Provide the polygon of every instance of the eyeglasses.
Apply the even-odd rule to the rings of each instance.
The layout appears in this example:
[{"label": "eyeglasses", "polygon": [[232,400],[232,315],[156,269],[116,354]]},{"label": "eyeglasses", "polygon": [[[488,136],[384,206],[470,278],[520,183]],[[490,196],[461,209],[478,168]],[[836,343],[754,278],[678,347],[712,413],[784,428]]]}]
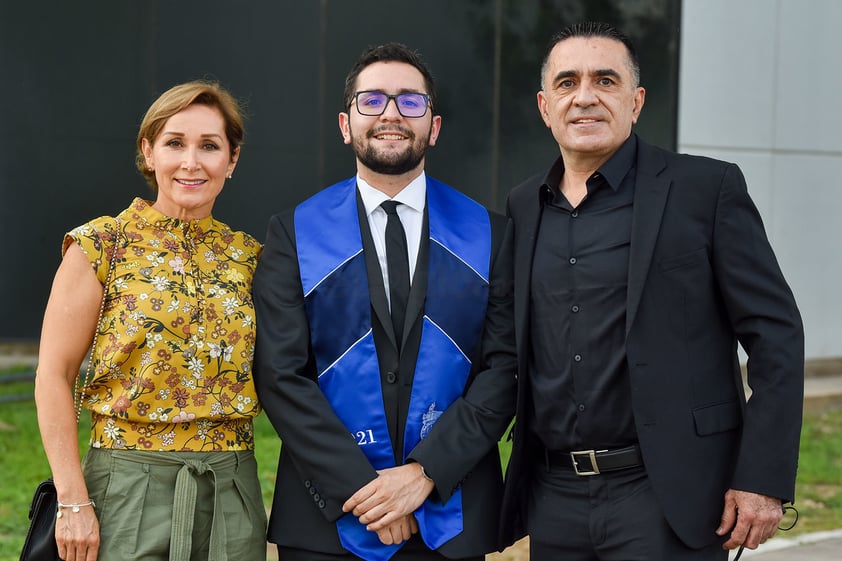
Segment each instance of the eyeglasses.
[{"label": "eyeglasses", "polygon": [[360,91],[355,93],[356,106],[359,113],[366,116],[379,116],[384,113],[390,100],[394,101],[400,115],[407,118],[420,118],[426,114],[429,100],[429,96],[426,94],[409,92],[392,95],[387,94],[381,91],[371,90],[373,91]]}]

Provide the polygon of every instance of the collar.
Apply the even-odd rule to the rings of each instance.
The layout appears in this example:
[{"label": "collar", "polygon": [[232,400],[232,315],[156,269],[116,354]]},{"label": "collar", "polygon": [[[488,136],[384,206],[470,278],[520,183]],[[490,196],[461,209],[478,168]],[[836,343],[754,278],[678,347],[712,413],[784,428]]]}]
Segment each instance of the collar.
[{"label": "collar", "polygon": [[[403,204],[419,213],[423,213],[426,200],[426,176],[423,170],[420,175],[414,179],[405,187],[392,199]],[[371,186],[357,175],[356,180],[358,189],[366,211],[366,215],[370,216],[372,212],[378,208],[382,202],[390,199],[387,195]]]},{"label": "collar", "polygon": [[596,172],[602,175],[610,186],[616,192],[619,188],[621,183],[628,173],[635,165],[637,150],[637,136],[633,133],[610,158]]},{"label": "collar", "polygon": [[153,202],[138,197],[134,199],[130,208],[135,214],[134,218],[149,225],[158,230],[170,231],[176,229],[181,229],[185,231],[202,231],[206,232],[212,229],[214,222],[212,215],[198,219],[184,220],[166,215],[153,208]]},{"label": "collar", "polygon": [[[604,163],[597,170],[591,177],[591,180],[601,175],[612,189],[616,192],[629,171],[635,166],[638,142],[637,135],[633,132],[614,154]],[[564,173],[564,163],[563,158],[560,154],[545,176],[539,190],[539,199],[542,204],[553,200],[556,195]]]}]

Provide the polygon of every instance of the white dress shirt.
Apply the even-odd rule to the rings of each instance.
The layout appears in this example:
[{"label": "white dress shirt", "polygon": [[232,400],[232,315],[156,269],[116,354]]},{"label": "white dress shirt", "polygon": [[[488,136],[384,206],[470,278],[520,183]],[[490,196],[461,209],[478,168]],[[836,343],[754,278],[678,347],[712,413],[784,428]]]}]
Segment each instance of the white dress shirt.
[{"label": "white dress shirt", "polygon": [[[423,172],[411,182],[392,199],[401,203],[396,208],[406,235],[410,274],[410,284],[414,275],[420,243],[424,209],[426,202],[426,176]],[[386,194],[374,188],[368,184],[357,175],[357,184],[365,210],[377,254],[384,283],[387,300],[391,306],[390,300],[388,270],[385,241],[385,232],[387,220],[387,215],[385,211],[380,205],[383,201],[390,199]]]}]

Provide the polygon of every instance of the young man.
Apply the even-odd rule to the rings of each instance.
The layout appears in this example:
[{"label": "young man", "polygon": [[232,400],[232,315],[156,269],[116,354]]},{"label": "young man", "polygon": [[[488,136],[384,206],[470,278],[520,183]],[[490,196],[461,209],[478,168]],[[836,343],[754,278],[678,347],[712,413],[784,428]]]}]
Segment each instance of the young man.
[{"label": "young man", "polygon": [[320,192],[290,212],[272,217],[253,288],[259,329],[254,370],[259,397],[283,443],[268,538],[278,545],[281,560],[348,559],[479,559],[496,547],[502,480],[497,444],[514,411],[515,368],[510,251],[502,250],[506,221],[456,191],[424,175],[425,150],[436,143],[441,125],[431,73],[415,53],[400,44],[388,44],[365,51],[346,78],[345,109],[338,117],[341,134],[356,156],[357,175]]},{"label": "young man", "polygon": [[[504,536],[510,540],[529,531],[532,561],[613,559],[659,561],[727,559],[726,548],[756,547],[775,533],[785,502],[793,499],[801,420],[803,375],[803,327],[792,294],[781,273],[739,169],[733,164],[668,152],[648,145],[631,132],[645,102],[636,56],[628,37],[606,24],[580,24],[566,29],[554,38],[542,67],[538,109],[559,146],[560,156],[547,172],[513,189],[507,205],[515,234],[515,309],[519,370],[518,420],[504,503]],[[737,353],[738,341],[749,355],[748,380],[754,393],[746,405]]]}]

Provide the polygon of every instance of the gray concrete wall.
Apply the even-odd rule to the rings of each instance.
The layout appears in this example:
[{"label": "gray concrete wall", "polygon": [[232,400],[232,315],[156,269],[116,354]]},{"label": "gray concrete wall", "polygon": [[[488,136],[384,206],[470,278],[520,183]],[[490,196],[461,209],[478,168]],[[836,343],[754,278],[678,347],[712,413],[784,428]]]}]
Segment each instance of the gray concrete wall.
[{"label": "gray concrete wall", "polygon": [[707,155],[739,164],[746,176],[750,191],[762,215],[782,268],[794,292],[805,322],[807,358],[842,356],[842,133],[842,3],[837,0],[683,0],[679,93],[678,142],[679,151]]}]

